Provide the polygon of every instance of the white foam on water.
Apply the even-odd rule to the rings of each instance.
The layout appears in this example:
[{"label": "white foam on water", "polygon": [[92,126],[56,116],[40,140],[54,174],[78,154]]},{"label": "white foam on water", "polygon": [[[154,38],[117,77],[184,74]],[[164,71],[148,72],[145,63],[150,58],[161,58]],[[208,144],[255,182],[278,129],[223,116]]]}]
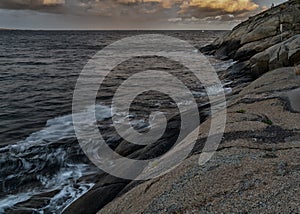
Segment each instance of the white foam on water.
[{"label": "white foam on water", "polygon": [[210,95],[208,96],[217,96],[223,93],[228,94],[232,92],[232,88],[226,87],[221,87],[220,85],[216,84],[217,85],[213,85],[206,87],[207,93],[208,94]]},{"label": "white foam on water", "polygon": [[209,59],[210,63],[214,68],[217,72],[226,70],[227,69],[231,66],[232,66],[238,62],[236,61],[231,60],[233,59],[226,60],[226,61],[215,58],[215,56],[211,55],[205,55],[205,57]]},{"label": "white foam on water", "polygon": [[28,200],[32,196],[27,193],[20,193],[22,194],[10,195],[9,196],[5,198],[0,200],[0,213],[5,213],[5,209],[9,208],[15,205],[15,204]]},{"label": "white foam on water", "polygon": [[[24,151],[31,147],[35,145],[39,145],[40,146],[53,143],[58,141],[64,139],[75,137],[75,135],[73,127],[72,114],[67,115],[48,120],[45,127],[41,130],[33,133],[24,140],[21,141],[16,144],[5,146],[7,147],[0,148],[0,152],[7,150],[7,149],[20,152]],[[111,117],[112,113],[110,108],[106,106],[102,105],[96,105],[95,108],[96,115],[96,119],[100,121],[107,118]],[[86,120],[86,114],[92,109],[89,107],[86,112],[78,113],[82,119],[82,123],[86,123],[91,122]],[[92,125],[91,123],[87,125]]]},{"label": "white foam on water", "polygon": [[203,97],[209,94],[211,96],[217,96],[223,93],[226,95],[232,93],[232,88],[230,87],[223,87],[229,85],[233,82],[231,81],[226,81],[226,82],[222,84],[222,86],[217,84],[213,85],[207,86],[205,91],[192,91],[193,96],[196,97]]},{"label": "white foam on water", "polygon": [[14,195],[10,195],[0,201],[0,213],[4,213],[6,209],[10,208],[14,206],[19,203],[24,202],[28,200],[35,195],[37,195],[46,192],[50,192],[56,190],[60,190],[50,201],[50,203],[44,207],[37,210],[31,209],[36,212],[41,213],[47,213],[54,212],[58,213],[61,212],[68,206],[91,189],[95,185],[92,183],[85,183],[83,182],[75,184],[77,180],[84,175],[87,175],[93,173],[92,171],[88,170],[88,165],[84,164],[73,165],[73,168],[62,168],[56,175],[51,178],[37,176],[40,180],[44,187],[43,189],[38,189],[31,191],[19,193]]},{"label": "white foam on water", "polygon": [[[0,149],[2,159],[1,162],[9,160],[22,162],[21,168],[13,174],[7,176],[5,180],[25,176],[30,172],[32,174],[36,174],[36,177],[41,186],[33,188],[27,192],[22,191],[13,195],[8,195],[4,198],[0,200],[0,213],[6,212],[5,210],[14,206],[19,203],[29,200],[32,196],[43,193],[50,192],[56,190],[61,190],[50,201],[48,205],[34,212],[47,213],[55,211],[60,212],[67,206],[84,194],[94,185],[93,183],[77,182],[80,177],[99,172],[96,169],[87,164],[71,164],[65,162],[67,154],[65,149],[59,147],[50,153],[45,154],[41,148],[61,140],[75,137],[73,126],[72,116],[71,114],[48,120],[45,127],[41,130],[33,133],[25,139],[13,145],[9,145]],[[109,107],[101,105],[95,105],[96,119],[101,120],[111,117],[112,113]],[[52,161],[61,163],[59,169],[55,174],[50,176],[46,174],[39,173],[40,169],[44,167],[44,162],[50,162],[50,166],[45,167],[51,167]],[[82,116],[82,121],[91,126],[90,121],[86,121],[86,114],[92,108],[90,106],[86,112],[78,113],[81,118]],[[41,166],[36,166],[37,163]]]},{"label": "white foam on water", "polygon": [[57,194],[51,199],[49,204],[45,207],[42,208],[38,210],[35,210],[42,214],[45,213],[49,213],[54,211],[52,210],[56,210],[56,212],[63,212],[66,208],[83,195],[91,189],[94,185],[93,183],[85,183],[80,185],[80,186],[76,188],[72,186],[66,186]]}]

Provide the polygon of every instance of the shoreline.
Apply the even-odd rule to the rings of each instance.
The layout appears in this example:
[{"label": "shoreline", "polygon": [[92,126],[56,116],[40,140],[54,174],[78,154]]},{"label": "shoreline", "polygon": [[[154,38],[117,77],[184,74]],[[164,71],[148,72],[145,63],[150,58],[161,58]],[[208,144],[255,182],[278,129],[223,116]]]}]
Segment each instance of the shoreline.
[{"label": "shoreline", "polygon": [[[94,53],[96,49],[122,36],[110,32],[167,32],[176,32],[183,32],[182,37],[190,36],[196,47],[209,58],[223,68],[218,74],[223,83],[224,92],[227,89],[227,122],[222,140],[214,156],[205,165],[199,165],[198,161],[211,126],[210,105],[203,85],[192,82],[186,68],[157,57],[158,65],[141,57],[130,63],[130,70],[124,72],[121,64],[110,77],[113,80],[124,80],[139,70],[153,68],[174,72],[188,82],[198,105],[201,117],[200,131],[197,142],[189,156],[177,167],[168,173],[157,178],[145,181],[132,181],[115,177],[101,171],[92,165],[80,147],[74,133],[71,114],[64,115],[46,120],[44,127],[32,133],[24,140],[28,145],[0,147],[4,178],[2,182],[3,197],[16,196],[28,189],[46,191],[35,194],[0,211],[12,213],[52,212],[56,206],[57,211],[65,214],[124,213],[214,213],[225,212],[229,213],[246,212],[260,213],[271,212],[299,212],[300,122],[300,79],[295,72],[295,66],[300,65],[300,1],[291,0],[250,18],[237,26],[231,31],[205,31],[207,36],[222,35],[210,44],[203,45],[209,38],[201,38],[201,30],[90,30],[0,30],[0,32],[23,32],[27,36],[32,32],[47,36],[47,32],[79,32],[75,35],[82,35],[81,32],[108,32],[110,37],[100,45],[98,40],[89,40],[79,49],[86,53]],[[162,104],[158,100],[152,101],[158,95],[150,93],[135,101],[141,105],[134,108],[135,114],[130,121],[142,132],[149,128],[149,121],[143,117],[154,110],[169,110],[167,128],[163,136],[156,142],[150,145],[137,145],[129,143],[116,134],[111,118],[110,102],[119,82],[112,80],[97,98],[103,104],[100,109],[96,125],[110,147],[121,156],[137,160],[147,160],[159,156],[172,149],[180,131],[181,115],[170,100]],[[64,66],[68,61],[72,65],[62,73],[49,74],[50,82],[54,84],[55,76],[61,75],[66,78],[75,67],[81,69],[81,64],[76,64],[67,56],[73,52],[80,60],[81,56],[74,47],[64,40],[57,44],[58,33],[51,40],[57,47],[52,53],[53,46],[40,44],[41,53],[45,50],[55,56],[56,51],[62,54],[61,48],[66,50],[60,60]],[[42,108],[60,113],[56,108],[64,105],[64,95],[51,97],[53,105],[45,99]],[[22,63],[32,69],[32,65],[38,71],[41,64],[46,71],[48,66],[58,65],[55,57],[50,62],[41,60],[40,64],[31,59]],[[44,79],[35,73],[27,76],[28,79]],[[67,83],[62,80],[61,88],[57,85],[58,91],[63,90]],[[22,33],[2,33],[5,37]],[[143,98],[152,105],[147,106],[142,104]],[[12,127],[10,131],[18,134],[19,129]],[[38,93],[44,90],[52,94],[52,91],[42,87]],[[6,64],[11,67],[9,53]],[[196,37],[186,32],[195,32]],[[30,88],[27,82],[25,93]],[[9,82],[14,79],[7,75]],[[20,44],[25,45],[23,37]],[[156,168],[154,164],[148,167]],[[142,67],[136,66],[139,62]]]},{"label": "shoreline", "polygon": [[[300,33],[299,2],[291,0],[255,16],[235,27],[231,32],[207,46],[200,49],[204,53],[226,60],[231,59],[237,62],[221,74],[223,77],[235,79],[235,87],[233,87],[233,94],[227,97],[228,107],[227,124],[223,140],[214,157],[204,166],[197,166],[197,154],[202,150],[199,145],[194,149],[195,153],[188,158],[177,168],[168,174],[156,179],[141,183],[131,182],[123,193],[118,196],[103,208],[99,209],[99,213],[188,213],[211,212],[295,212],[299,211],[299,191],[297,191],[300,155],[300,122],[299,101],[300,79],[296,76],[293,65],[300,64]],[[202,130],[208,130],[210,125],[209,119],[200,125]],[[204,133],[199,138],[200,145],[205,137]],[[280,24],[283,25],[284,32],[278,31]],[[83,200],[81,205],[75,203],[75,207],[85,206]],[[282,24],[281,19],[286,21]]]}]

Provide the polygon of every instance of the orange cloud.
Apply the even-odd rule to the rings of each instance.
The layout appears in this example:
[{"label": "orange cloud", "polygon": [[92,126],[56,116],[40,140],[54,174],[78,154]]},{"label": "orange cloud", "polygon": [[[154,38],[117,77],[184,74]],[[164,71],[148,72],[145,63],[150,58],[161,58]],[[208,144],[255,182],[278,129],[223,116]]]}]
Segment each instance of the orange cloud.
[{"label": "orange cloud", "polygon": [[225,12],[231,13],[243,11],[250,11],[255,10],[260,6],[249,0],[192,0],[184,2],[180,7],[184,10],[189,7],[208,8],[218,10],[222,10]]},{"label": "orange cloud", "polygon": [[118,0],[119,3],[127,4],[132,3],[159,3],[162,7],[163,8],[171,8],[174,4],[178,4],[183,11],[188,8],[190,7],[199,8],[205,8],[217,10],[221,10],[225,12],[231,13],[243,11],[251,11],[255,10],[259,8],[259,5],[258,5],[250,0]]},{"label": "orange cloud", "polygon": [[61,4],[65,4],[65,0],[43,0],[43,4],[46,5],[54,5]]},{"label": "orange cloud", "polygon": [[9,9],[24,9],[39,10],[54,13],[62,13],[77,14],[87,16],[91,16],[112,17],[112,19],[127,18],[139,20],[143,18],[146,19],[163,19],[182,18],[186,19],[194,17],[201,19],[207,17],[213,17],[232,14],[236,17],[247,17],[249,14],[258,12],[259,6],[251,0],[0,0],[0,8]]},{"label": "orange cloud", "polygon": [[126,3],[124,4],[133,3],[159,3],[161,4],[163,8],[168,8],[172,7],[174,0],[118,0],[119,3]]}]

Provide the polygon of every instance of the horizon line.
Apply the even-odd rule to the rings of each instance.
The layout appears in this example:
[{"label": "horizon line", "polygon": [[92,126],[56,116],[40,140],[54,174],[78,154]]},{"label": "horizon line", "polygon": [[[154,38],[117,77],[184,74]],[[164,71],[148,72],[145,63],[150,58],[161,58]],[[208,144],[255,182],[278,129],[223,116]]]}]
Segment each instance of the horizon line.
[{"label": "horizon line", "polygon": [[0,28],[0,31],[229,31],[232,29],[33,29],[27,28],[29,29],[23,28]]}]

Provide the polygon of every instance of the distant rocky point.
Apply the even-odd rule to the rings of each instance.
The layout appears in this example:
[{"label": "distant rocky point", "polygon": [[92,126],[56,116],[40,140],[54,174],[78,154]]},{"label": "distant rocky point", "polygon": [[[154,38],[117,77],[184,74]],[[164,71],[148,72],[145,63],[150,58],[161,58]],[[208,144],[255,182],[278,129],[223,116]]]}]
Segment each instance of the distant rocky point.
[{"label": "distant rocky point", "polygon": [[223,37],[216,40],[211,44],[200,49],[202,52],[207,54],[214,55],[222,59],[232,59],[236,61],[235,65],[231,68],[233,72],[240,72],[249,73],[255,78],[260,76],[264,73],[277,68],[298,65],[300,61],[300,0],[291,0],[272,8],[257,15],[238,25],[230,32]]},{"label": "distant rocky point", "polygon": [[17,31],[19,29],[6,28],[0,28],[0,31]]}]

